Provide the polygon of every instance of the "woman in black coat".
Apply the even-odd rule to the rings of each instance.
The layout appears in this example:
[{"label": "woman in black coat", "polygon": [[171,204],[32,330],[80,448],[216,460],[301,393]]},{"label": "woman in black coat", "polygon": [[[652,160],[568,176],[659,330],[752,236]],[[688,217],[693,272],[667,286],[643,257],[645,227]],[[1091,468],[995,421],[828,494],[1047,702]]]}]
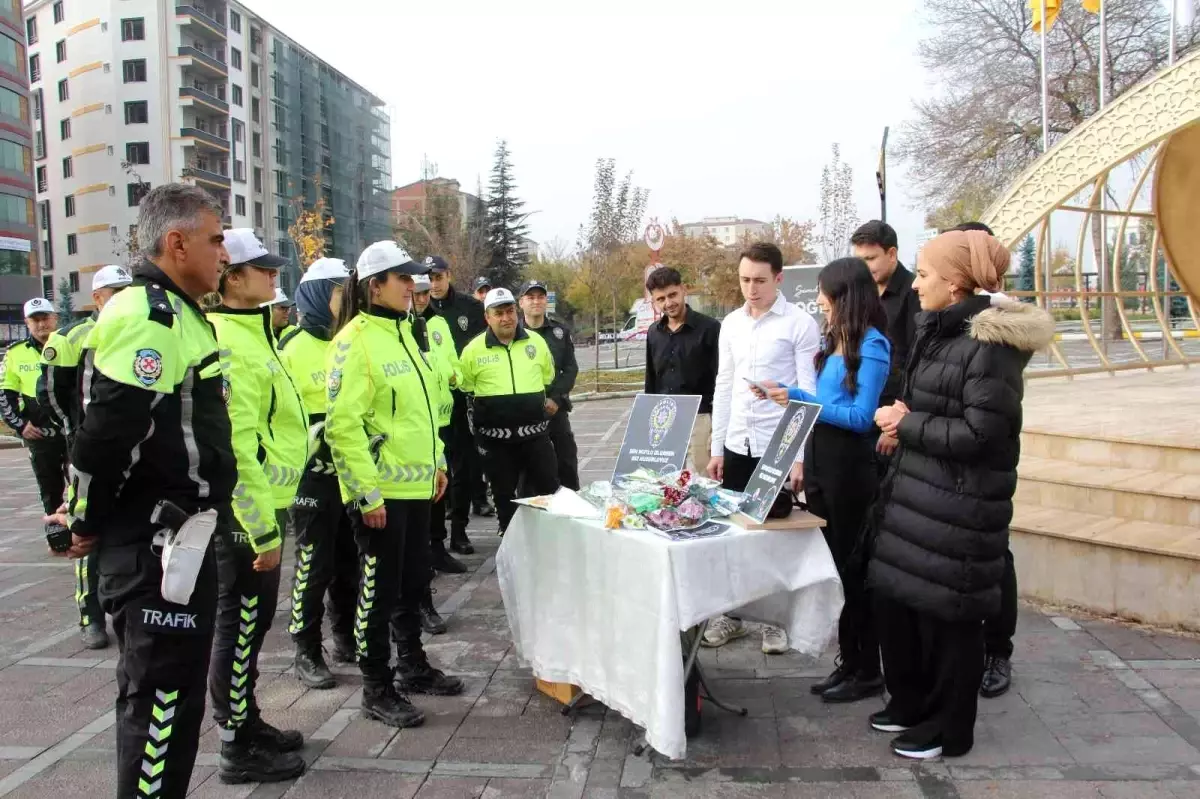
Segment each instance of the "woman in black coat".
[{"label": "woman in black coat", "polygon": [[890,702],[870,719],[875,730],[903,733],[891,743],[897,755],[919,759],[966,754],[972,747],[979,687],[984,665],[983,619],[997,614],[1019,457],[1024,369],[1034,352],[1049,344],[1055,328],[1052,318],[1043,309],[995,294],[1009,265],[1009,253],[996,239],[980,231],[958,231],[941,234],[921,249],[915,283],[923,313],[917,317],[918,332],[908,362],[902,400],[875,413],[881,431],[898,438],[900,446],[882,490],[877,535],[867,577],[877,599],[877,620]]}]

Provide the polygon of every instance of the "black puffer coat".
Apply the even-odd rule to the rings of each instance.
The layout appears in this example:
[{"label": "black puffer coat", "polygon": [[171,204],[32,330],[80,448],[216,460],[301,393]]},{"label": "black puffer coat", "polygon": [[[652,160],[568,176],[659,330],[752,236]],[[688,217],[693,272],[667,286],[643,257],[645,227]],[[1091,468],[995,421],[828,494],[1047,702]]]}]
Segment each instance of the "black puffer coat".
[{"label": "black puffer coat", "polygon": [[1051,342],[1054,320],[1039,307],[981,294],[942,310],[918,315],[918,330],[906,371],[903,397],[909,409],[898,429],[900,446],[882,490],[874,552],[868,568],[869,585],[881,595],[948,622],[981,619],[997,614],[1000,604],[1000,587],[1017,478],[1023,390],[1022,373],[1033,353]]}]

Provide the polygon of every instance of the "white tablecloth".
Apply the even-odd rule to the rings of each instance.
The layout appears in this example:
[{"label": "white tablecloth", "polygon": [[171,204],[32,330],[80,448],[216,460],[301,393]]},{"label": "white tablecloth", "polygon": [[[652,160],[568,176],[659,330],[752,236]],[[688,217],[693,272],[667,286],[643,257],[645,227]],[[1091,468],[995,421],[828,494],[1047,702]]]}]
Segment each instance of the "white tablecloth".
[{"label": "white tablecloth", "polygon": [[679,632],[726,612],[740,609],[743,618],[780,625],[787,631],[793,649],[819,655],[833,638],[842,603],[842,589],[832,559],[819,529],[792,531],[734,529],[716,538],[675,542],[648,531],[604,530],[600,521],[570,519],[522,506],[509,526],[497,555],[496,567],[508,620],[519,657],[542,680],[571,683],[644,728],[649,745],[672,759],[685,755],[683,662]]}]

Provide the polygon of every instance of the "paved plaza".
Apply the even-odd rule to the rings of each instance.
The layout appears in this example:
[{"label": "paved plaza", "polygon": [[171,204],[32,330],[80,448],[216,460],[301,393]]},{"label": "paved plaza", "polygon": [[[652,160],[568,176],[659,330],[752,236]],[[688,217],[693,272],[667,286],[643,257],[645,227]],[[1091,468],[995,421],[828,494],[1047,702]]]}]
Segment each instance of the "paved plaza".
[{"label": "paved plaza", "polygon": [[[438,578],[436,600],[450,624],[450,633],[428,641],[431,659],[468,683],[463,697],[416,699],[427,715],[425,726],[398,732],[359,717],[360,681],[354,668],[339,667],[340,686],[330,691],[306,691],[288,671],[292,650],[284,630],[289,609],[290,554],[274,628],[266,641],[258,697],[270,722],[304,731],[310,771],[298,781],[276,785],[223,786],[215,777],[217,734],[208,722],[193,780],[193,797],[355,797],[488,797],[789,797],[954,799],[1200,797],[1200,640],[1023,606],[1016,648],[1014,689],[1003,698],[981,701],[975,750],[964,758],[913,765],[890,754],[887,735],[869,732],[865,717],[883,704],[878,699],[849,706],[822,705],[807,688],[830,669],[832,659],[761,655],[756,635],[702,655],[716,690],[750,709],[746,719],[706,706],[702,734],[689,742],[688,759],[675,762],[631,754],[637,734],[628,721],[598,705],[586,706],[575,719],[564,718],[553,701],[534,691],[531,673],[519,666],[512,650],[494,568],[494,520],[475,520],[470,574]],[[104,797],[113,796],[113,711],[115,650],[85,652],[77,641],[71,567],[46,556],[33,480],[23,451],[0,450],[0,797]],[[584,482],[609,476],[624,427],[625,400],[581,404],[574,415]]]}]

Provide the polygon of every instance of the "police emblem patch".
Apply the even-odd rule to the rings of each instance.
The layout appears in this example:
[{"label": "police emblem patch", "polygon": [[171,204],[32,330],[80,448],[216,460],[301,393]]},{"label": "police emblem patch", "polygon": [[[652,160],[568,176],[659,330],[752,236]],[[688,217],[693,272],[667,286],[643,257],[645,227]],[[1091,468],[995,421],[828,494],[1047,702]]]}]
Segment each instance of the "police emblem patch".
[{"label": "police emblem patch", "polygon": [[163,366],[161,353],[153,349],[139,349],[135,354],[133,369],[135,376],[139,382],[145,386],[150,386],[157,382],[162,375]]},{"label": "police emblem patch", "polygon": [[457,323],[461,330],[465,332],[468,328],[468,318],[464,315],[457,318]]},{"label": "police emblem patch", "polygon": [[440,332],[436,330],[432,332],[432,336],[434,343],[438,346],[442,346],[442,337]]},{"label": "police emblem patch", "polygon": [[525,353],[530,360],[535,359],[536,355],[536,347],[532,344],[528,344],[525,348]]},{"label": "police emblem patch", "polygon": [[228,405],[230,400],[231,392],[231,383],[227,377],[222,376],[221,383],[221,388],[222,398],[225,404]]},{"label": "police emblem patch", "polygon": [[342,371],[339,369],[335,369],[330,372],[327,384],[328,396],[330,400],[334,400],[340,391],[342,380]]},{"label": "police emblem patch", "polygon": [[46,361],[52,361],[56,359],[57,353],[56,349],[53,347],[45,347],[43,351],[43,355]]},{"label": "police emblem patch", "polygon": [[555,337],[561,340],[564,338],[564,334],[563,329],[559,327],[553,328],[553,333]]}]

